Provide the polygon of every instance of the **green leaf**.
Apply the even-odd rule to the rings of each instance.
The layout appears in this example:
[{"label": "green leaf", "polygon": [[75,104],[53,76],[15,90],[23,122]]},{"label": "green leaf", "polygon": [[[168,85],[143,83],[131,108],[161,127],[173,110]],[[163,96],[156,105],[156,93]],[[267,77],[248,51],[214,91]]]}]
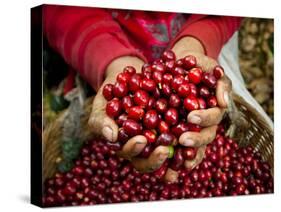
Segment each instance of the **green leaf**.
[{"label": "green leaf", "polygon": [[80,150],[82,146],[82,142],[79,140],[75,138],[67,138],[69,139],[64,139],[62,142],[62,150],[63,158],[68,159],[66,160],[71,160],[75,159],[79,156]]},{"label": "green leaf", "polygon": [[53,111],[57,112],[62,110],[68,107],[69,103],[62,95],[58,96],[59,95],[53,95],[53,93],[50,97],[50,106]]},{"label": "green leaf", "polygon": [[71,149],[73,150],[64,153],[63,157],[68,160],[72,160],[77,158],[79,154],[79,150],[77,149]]},{"label": "green leaf", "polygon": [[73,166],[74,165],[72,161],[63,160],[63,161],[59,163],[57,168],[58,168],[59,171],[63,173],[67,172],[71,170]]}]

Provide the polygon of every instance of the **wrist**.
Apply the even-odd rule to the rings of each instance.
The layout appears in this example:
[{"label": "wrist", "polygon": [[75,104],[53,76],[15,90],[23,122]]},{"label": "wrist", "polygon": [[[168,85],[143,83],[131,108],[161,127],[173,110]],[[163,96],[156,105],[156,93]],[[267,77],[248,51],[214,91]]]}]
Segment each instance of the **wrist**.
[{"label": "wrist", "polygon": [[202,54],[205,54],[205,50],[203,44],[197,39],[193,37],[187,36],[185,36],[177,41],[172,48],[172,50],[176,55],[177,58],[182,57],[182,55],[185,55],[190,52],[194,52]]}]

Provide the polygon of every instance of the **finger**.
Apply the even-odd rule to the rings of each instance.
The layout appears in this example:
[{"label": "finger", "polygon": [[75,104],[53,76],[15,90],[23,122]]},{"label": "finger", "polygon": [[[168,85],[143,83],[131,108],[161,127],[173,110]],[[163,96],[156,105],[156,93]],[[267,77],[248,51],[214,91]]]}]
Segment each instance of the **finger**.
[{"label": "finger", "polygon": [[169,155],[169,148],[166,146],[158,146],[151,154],[148,158],[134,158],[132,159],[132,163],[135,168],[141,172],[150,172],[155,170],[159,168],[168,157]]},{"label": "finger", "polygon": [[225,109],[223,108],[215,107],[213,108],[201,110],[195,110],[189,113],[187,117],[188,122],[199,125],[205,127],[211,126],[219,124],[222,119],[225,112]]},{"label": "finger", "polygon": [[201,163],[204,158],[205,155],[206,145],[199,147],[197,151],[196,157],[192,160],[187,160],[184,162],[184,166],[188,169],[190,170],[194,168],[199,164]]},{"label": "finger", "polygon": [[181,135],[179,139],[179,143],[184,146],[195,147],[199,147],[203,145],[205,145],[211,142],[215,139],[216,133],[217,125],[215,125],[213,126],[207,127],[203,129],[199,132],[186,132]]},{"label": "finger", "polygon": [[118,127],[114,120],[107,116],[105,111],[105,107],[107,102],[102,95],[103,94],[97,94],[93,102],[93,104],[91,114],[88,123],[93,132],[98,135],[102,135],[105,139],[111,142],[115,142],[117,140],[118,134]]},{"label": "finger", "polygon": [[227,107],[229,103],[229,96],[231,92],[232,88],[232,84],[230,79],[225,75],[224,75],[221,79],[217,81],[216,97],[217,97],[218,104],[220,107],[227,108]]},{"label": "finger", "polygon": [[[209,57],[204,55],[199,55],[201,56],[196,57],[197,63],[197,65],[203,69],[204,71],[208,72],[212,72],[215,66],[218,65],[217,61]],[[196,56],[195,54],[194,56]]]},{"label": "finger", "polygon": [[178,180],[178,175],[179,175],[177,171],[175,171],[170,168],[168,168],[164,177],[164,180],[167,182],[176,183]]},{"label": "finger", "polygon": [[118,127],[115,122],[115,121],[110,118],[106,115],[104,111],[100,111],[99,113],[96,112],[92,113],[88,123],[89,125],[92,129],[94,133],[98,135],[102,135],[105,139],[111,142],[113,142],[117,141],[118,133]]},{"label": "finger", "polygon": [[131,159],[131,158],[136,156],[141,153],[141,152],[146,145],[147,141],[145,137],[141,135],[137,135],[139,136],[134,136],[133,138],[129,139],[123,147],[121,151],[119,152],[118,153],[119,156],[127,159]]}]

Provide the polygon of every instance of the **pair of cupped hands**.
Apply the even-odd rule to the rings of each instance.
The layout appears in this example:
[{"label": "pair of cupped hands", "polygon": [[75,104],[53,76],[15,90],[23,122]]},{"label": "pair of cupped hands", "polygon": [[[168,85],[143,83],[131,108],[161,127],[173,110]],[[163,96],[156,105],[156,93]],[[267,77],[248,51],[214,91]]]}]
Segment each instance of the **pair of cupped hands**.
[{"label": "pair of cupped hands", "polygon": [[[212,141],[216,135],[217,126],[222,119],[229,103],[229,96],[231,92],[231,82],[225,75],[217,82],[216,95],[219,107],[202,110],[195,110],[189,113],[187,117],[188,122],[200,125],[203,129],[199,132],[184,132],[179,138],[179,144],[183,146],[192,147],[197,147],[197,152],[196,157],[192,160],[186,160],[184,164],[187,169],[192,169],[203,160],[205,153],[206,145]],[[89,120],[89,124],[94,133],[103,137],[110,142],[117,142],[118,132],[118,126],[113,119],[107,116],[105,109],[107,102],[102,93],[103,86],[109,83],[115,83],[117,74],[122,72],[123,68],[129,65],[135,67],[139,73],[144,62],[137,57],[127,56],[123,56],[112,61],[107,67],[105,74],[105,79],[102,85],[98,91],[92,105],[92,111]],[[141,172],[150,172],[159,168],[168,157],[169,153],[169,150],[167,146],[158,146],[151,154],[148,158],[140,158],[138,156],[146,146],[147,140],[143,135],[138,135],[129,139],[118,153],[119,156],[124,158],[130,160],[134,167]],[[188,55],[192,55],[196,57],[198,66],[202,67],[203,71],[211,72],[216,65],[218,65],[215,60],[205,55],[204,49],[200,42],[196,39],[191,37],[184,37],[177,42],[172,48],[177,58],[182,58]],[[176,182],[178,177],[178,173],[172,169],[168,169],[165,176],[165,181]]]}]

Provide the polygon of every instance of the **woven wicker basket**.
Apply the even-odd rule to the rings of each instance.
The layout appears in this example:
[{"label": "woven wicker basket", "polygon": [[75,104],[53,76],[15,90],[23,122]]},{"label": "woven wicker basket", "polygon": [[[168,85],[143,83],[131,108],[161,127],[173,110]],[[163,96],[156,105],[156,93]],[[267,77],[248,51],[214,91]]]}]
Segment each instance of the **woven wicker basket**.
[{"label": "woven wicker basket", "polygon": [[230,136],[238,141],[239,146],[250,146],[254,148],[254,151],[260,152],[262,157],[263,161],[267,161],[271,167],[271,172],[273,176],[274,170],[274,133],[272,128],[262,116],[257,112],[255,108],[254,108],[244,100],[241,96],[234,94],[233,99],[238,112],[236,115],[240,116],[238,118],[246,123],[241,123],[238,119],[238,122],[234,123],[236,128],[234,134],[233,132]]},{"label": "woven wicker basket", "polygon": [[[268,162],[271,166],[271,173],[273,174],[274,165],[273,162],[274,149],[273,146],[273,130],[259,113],[241,97],[237,95],[233,95],[233,100],[235,103],[237,109],[236,116],[238,115],[238,121],[233,122],[232,125],[235,129],[230,132],[230,136],[234,138],[238,141],[240,146],[244,146],[249,145],[253,147],[255,151],[259,151],[261,154],[263,160]],[[61,144],[62,128],[64,117],[68,111],[66,110],[60,114],[58,118],[51,124],[47,126],[43,133],[43,180],[51,177],[55,174],[57,166],[58,158],[62,155],[61,148]],[[81,128],[83,129],[80,137],[83,142],[95,136],[93,135],[88,127],[88,118],[90,114],[93,98],[89,98],[85,103],[84,108],[84,113],[80,120]]]}]

